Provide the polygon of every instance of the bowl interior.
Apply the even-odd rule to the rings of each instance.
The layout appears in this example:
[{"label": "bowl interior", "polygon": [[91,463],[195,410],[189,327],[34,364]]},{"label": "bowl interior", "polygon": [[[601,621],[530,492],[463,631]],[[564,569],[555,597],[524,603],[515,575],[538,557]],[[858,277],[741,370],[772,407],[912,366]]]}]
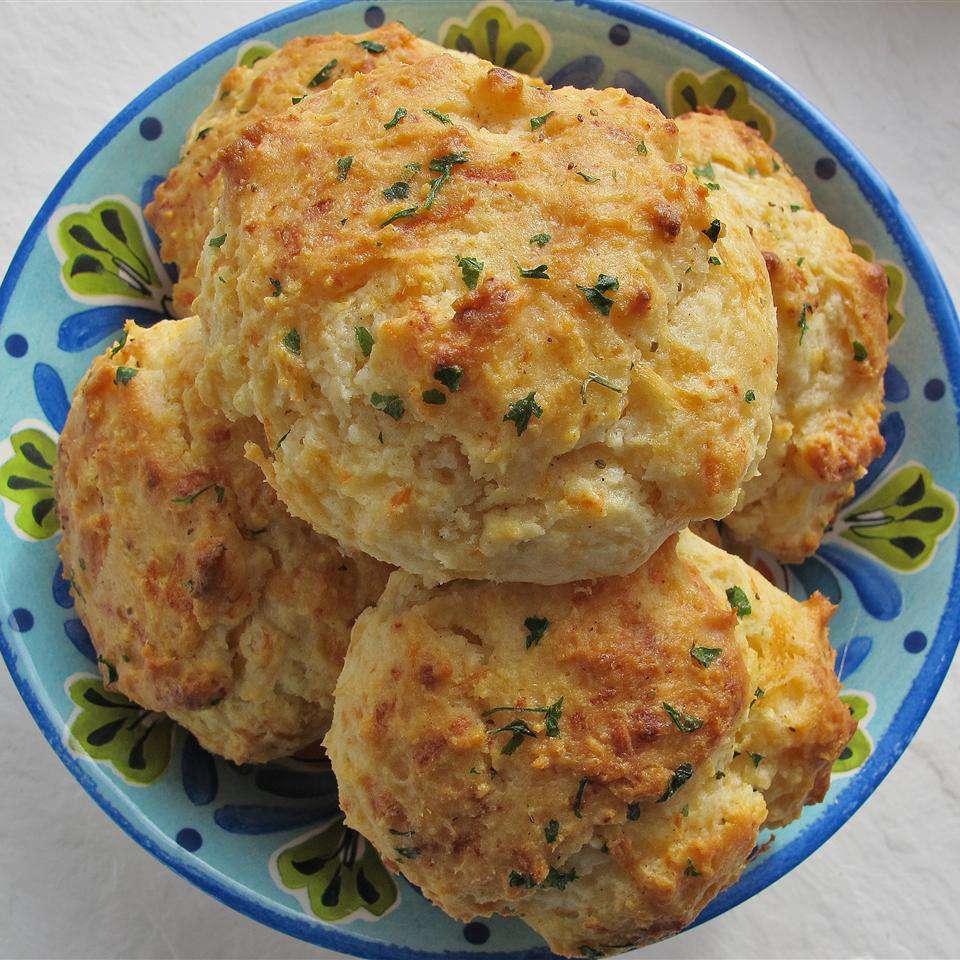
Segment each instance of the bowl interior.
[{"label": "bowl interior", "polygon": [[[0,643],[10,671],[40,727],[73,774],[118,823],[156,856],[231,906],[301,938],[366,956],[467,955],[547,955],[543,942],[518,921],[495,918],[461,925],[431,906],[412,886],[385,873],[375,854],[337,816],[334,778],[323,760],[306,758],[246,769],[213,758],[167,719],[136,708],[100,685],[88,636],[76,616],[55,552],[57,529],[50,479],[70,394],[83,371],[129,316],[148,324],[168,312],[171,278],[140,211],[176,157],[184,134],[226,70],[240,60],[250,61],[298,34],[359,31],[396,18],[424,36],[564,85],[622,87],[675,114],[700,105],[721,106],[771,140],[810,187],[816,203],[857,241],[860,254],[883,263],[890,281],[891,366],[886,380],[885,453],[861,481],[815,558],[788,568],[759,553],[753,559],[776,582],[800,598],[818,589],[840,605],[831,629],[847,700],[861,727],[838,762],[829,796],[759,852],[739,884],[710,905],[700,920],[716,915],[772,882],[803,859],[847,819],[888,771],[916,729],[938,688],[957,642],[956,497],[960,473],[957,429],[958,349],[956,317],[936,270],[896,201],[850,144],[781,82],[732,49],[660,14],[620,2],[398,2],[338,4],[320,1],[283,10],[214,44],[157,81],[102,131],[57,185],[28,231],[0,291],[0,493],[6,523],[0,524]],[[92,268],[69,228],[78,224],[101,231],[104,210],[122,227],[116,274]]]}]

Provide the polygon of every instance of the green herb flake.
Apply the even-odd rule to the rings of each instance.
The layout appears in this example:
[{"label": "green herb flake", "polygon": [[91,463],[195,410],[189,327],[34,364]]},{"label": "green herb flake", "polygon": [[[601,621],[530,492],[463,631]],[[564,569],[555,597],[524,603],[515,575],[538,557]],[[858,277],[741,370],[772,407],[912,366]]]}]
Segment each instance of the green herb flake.
[{"label": "green herb flake", "polygon": [[716,191],[721,189],[721,187],[718,183],[714,182],[707,182],[705,185],[707,189],[712,191]]},{"label": "green herb flake", "polygon": [[701,232],[713,243],[716,243],[720,236],[723,226],[722,222],[718,219],[714,219],[708,228]]},{"label": "green herb flake", "polygon": [[800,204],[790,204],[790,209],[792,212],[796,212],[800,211],[804,207]]},{"label": "green herb flake", "polygon": [[551,235],[542,232],[530,237],[528,242],[542,248],[544,246],[551,240]]},{"label": "green herb flake", "polygon": [[382,191],[384,198],[388,200],[401,200],[406,199],[409,193],[409,183],[405,181],[397,181],[388,188]]},{"label": "green herb flake", "polygon": [[746,391],[744,396],[745,402],[750,403],[754,402],[756,398],[755,390],[750,389]]},{"label": "green herb flake", "polygon": [[568,872],[564,872],[552,866],[550,866],[547,876],[540,885],[541,888],[555,888],[560,890],[564,890],[567,884],[580,878],[579,877],[575,868],[571,868]]},{"label": "green herb flake", "polygon": [[796,264],[798,267],[802,266],[805,260],[805,256],[801,256],[796,260]]},{"label": "green herb flake", "polygon": [[512,755],[520,746],[525,738],[536,738],[537,735],[524,719],[516,718],[504,726],[491,731],[491,735],[509,731],[512,735],[500,750],[502,755]]},{"label": "green herb flake", "polygon": [[511,871],[509,878],[509,883],[511,887],[521,887],[534,888],[536,884],[533,878],[529,875],[520,873],[516,871]]},{"label": "green herb flake", "polygon": [[781,168],[781,166],[775,159],[773,162],[773,168],[774,172],[778,172]]},{"label": "green herb flake", "polygon": [[556,111],[551,111],[541,116],[530,118],[530,126],[531,130],[535,130],[544,125],[550,117],[554,115]]},{"label": "green herb flake", "polygon": [[752,178],[758,175],[759,171],[756,167],[748,167],[747,172],[748,176]]},{"label": "green herb flake", "polygon": [[424,390],[421,395],[424,403],[431,405],[441,405],[446,403],[447,397],[442,391],[435,388]]},{"label": "green herb flake", "polygon": [[559,830],[560,826],[558,821],[552,818],[544,829],[544,833],[546,841],[551,844],[555,842],[559,834]]},{"label": "green herb flake", "polygon": [[640,155],[647,155],[649,151],[643,139],[641,139],[636,148],[636,152]]},{"label": "green herb flake", "polygon": [[722,261],[717,257],[712,255],[708,257],[708,263],[712,265],[721,265]]},{"label": "green herb flake", "polygon": [[454,166],[468,162],[468,155],[464,152],[448,154],[432,160],[429,165],[430,170],[441,174],[430,182],[430,189],[423,205],[424,210],[430,209],[439,191],[449,180]]},{"label": "green herb flake", "polygon": [[809,324],[807,319],[808,314],[812,313],[812,309],[807,302],[803,303],[797,326],[800,330],[800,334],[799,343],[802,344],[805,333],[809,330]]},{"label": "green herb flake", "polygon": [[355,326],[354,330],[357,343],[364,357],[368,358],[371,354],[375,341],[373,336],[367,328],[363,326]]},{"label": "green herb flake", "polygon": [[600,178],[586,173],[583,171],[577,171],[577,175],[581,177],[584,181],[591,184],[599,182]]},{"label": "green herb flake", "polygon": [[700,663],[702,667],[707,668],[721,655],[723,649],[701,646],[693,646],[691,649],[691,656]]},{"label": "green herb flake", "polygon": [[526,650],[539,645],[549,625],[549,620],[541,617],[529,617],[524,620],[524,626],[528,632],[525,641]]},{"label": "green herb flake", "polygon": [[683,710],[675,707],[667,702],[663,702],[662,706],[678,729],[683,733],[690,733],[700,729],[703,725],[703,720],[697,717],[688,714]]},{"label": "green herb flake", "polygon": [[127,366],[118,366],[115,375],[115,384],[127,386],[133,378],[138,374],[138,368]]},{"label": "green herb flake", "polygon": [[391,834],[395,836],[406,837],[415,835],[416,831],[412,830],[406,831],[399,831],[391,828],[387,831]]},{"label": "green herb flake", "polygon": [[399,107],[393,116],[388,122],[384,124],[384,129],[390,129],[396,126],[407,115],[407,111],[404,107]]},{"label": "green herb flake", "polygon": [[535,391],[531,391],[524,397],[510,404],[508,411],[502,418],[504,422],[512,421],[516,428],[516,433],[519,438],[526,430],[532,417],[542,418],[542,407],[535,401]]},{"label": "green herb flake", "polygon": [[692,172],[699,178],[705,178],[709,180],[715,180],[715,174],[712,166],[712,162],[708,162],[704,167],[693,167]]},{"label": "green herb flake", "polygon": [[380,224],[380,228],[385,227],[394,222],[402,218],[413,216],[418,212],[418,207],[414,206],[397,211]]},{"label": "green herb flake", "polygon": [[288,429],[279,439],[276,444],[275,449],[279,450],[282,445],[284,441],[290,433],[290,429]]},{"label": "green herb flake", "polygon": [[757,768],[764,758],[762,754],[756,753],[751,753],[750,756],[754,763],[754,767]]},{"label": "green herb flake", "polygon": [[387,48],[384,44],[366,39],[358,41],[354,44],[373,54],[380,54],[386,51]]},{"label": "green herb flake", "polygon": [[346,156],[337,159],[336,164],[338,172],[337,175],[337,180],[342,183],[346,178],[353,163],[353,156]]},{"label": "green herb flake", "polygon": [[726,596],[731,608],[735,610],[739,619],[749,615],[753,612],[748,596],[740,586],[735,585],[726,589]]},{"label": "green herb flake", "polygon": [[383,395],[375,391],[371,396],[371,403],[377,409],[382,411],[396,421],[398,421],[404,416],[404,406],[403,402],[398,395]]},{"label": "green herb flake", "polygon": [[693,775],[693,766],[689,763],[682,763],[673,773],[663,793],[657,802],[662,803],[670,799]]},{"label": "green herb flake", "polygon": [[121,332],[110,352],[109,356],[112,357],[116,355],[126,344],[128,336],[128,332],[125,328]]},{"label": "green herb flake", "polygon": [[297,97],[292,97],[291,100],[292,105],[298,104],[305,99],[305,95]]},{"label": "green herb flake", "polygon": [[203,140],[213,128],[211,127],[206,127],[199,131],[195,138],[195,142]]},{"label": "green herb flake", "polygon": [[545,735],[549,738],[559,738],[560,734],[560,730],[559,723],[562,716],[563,696],[544,710],[545,723]]},{"label": "green herb flake", "polygon": [[192,504],[203,494],[212,489],[215,490],[217,503],[222,503],[225,496],[225,489],[222,485],[211,483],[196,491],[192,494],[180,497],[172,498],[172,503]]},{"label": "green herb flake", "polygon": [[112,684],[116,683],[118,679],[118,673],[114,664],[100,655],[97,655],[97,662],[103,665],[107,670],[107,683]]},{"label": "green herb flake", "polygon": [[626,816],[628,821],[634,822],[640,819],[642,809],[642,802],[632,802],[627,805],[627,812]]},{"label": "green herb flake", "polygon": [[461,257],[457,255],[457,262],[460,267],[462,278],[464,283],[469,290],[474,290],[478,284],[479,278],[484,268],[484,262],[474,257]]},{"label": "green herb flake", "polygon": [[575,817],[582,820],[582,812],[585,790],[590,781],[588,778],[583,778],[580,782],[576,796],[572,805],[572,809]]},{"label": "green herb flake", "polygon": [[853,343],[853,358],[855,362],[860,363],[866,360],[868,356],[868,353],[865,347],[860,341],[854,340]]},{"label": "green herb flake", "polygon": [[275,297],[279,297],[282,291],[282,287],[281,283],[278,279],[274,278],[269,278],[269,281],[273,289],[272,296]]},{"label": "green herb flake", "polygon": [[442,124],[446,125],[452,123],[451,117],[448,115],[431,108],[425,108],[423,112],[429,115],[440,122]]},{"label": "green herb flake", "polygon": [[284,347],[292,354],[299,356],[301,353],[301,340],[299,332],[295,329],[292,329],[282,337],[281,341]]},{"label": "green herb flake", "polygon": [[715,779],[718,780],[723,779],[725,776],[725,772],[718,769],[715,773]]},{"label": "green herb flake", "polygon": [[226,233],[219,236],[212,238],[208,241],[208,246],[212,248],[221,248],[226,239]]},{"label": "green herb flake", "polygon": [[549,280],[548,269],[547,264],[540,264],[532,268],[519,268],[519,274],[522,278]]},{"label": "green herb flake", "polygon": [[594,285],[589,287],[577,284],[577,289],[581,291],[588,303],[595,307],[602,315],[608,316],[615,301],[605,295],[608,290],[616,291],[620,288],[618,278],[601,273]]},{"label": "green herb flake", "polygon": [[408,175],[406,179],[409,181],[412,177],[422,172],[422,164],[415,162],[404,164],[403,169]]},{"label": "green herb flake", "polygon": [[681,809],[681,814],[684,818],[689,816],[689,805],[685,804]]},{"label": "green herb flake", "polygon": [[442,366],[436,368],[433,375],[433,378],[445,386],[452,392],[458,392],[464,372],[460,366],[454,365]]},{"label": "green herb flake", "polygon": [[404,859],[414,860],[418,858],[420,854],[420,849],[415,847],[396,847],[395,850],[398,856]]},{"label": "green herb flake", "polygon": [[308,88],[316,88],[327,81],[338,64],[338,59],[332,59],[308,82]]},{"label": "green herb flake", "polygon": [[590,383],[594,383],[607,389],[617,393],[622,393],[624,389],[604,376],[588,370],[588,376],[581,382],[580,391],[581,401],[584,406],[587,402],[587,389]]},{"label": "green herb flake", "polygon": [[687,860],[687,864],[684,870],[684,874],[692,877],[696,877],[701,875],[699,871],[694,867],[692,860],[689,857]]}]

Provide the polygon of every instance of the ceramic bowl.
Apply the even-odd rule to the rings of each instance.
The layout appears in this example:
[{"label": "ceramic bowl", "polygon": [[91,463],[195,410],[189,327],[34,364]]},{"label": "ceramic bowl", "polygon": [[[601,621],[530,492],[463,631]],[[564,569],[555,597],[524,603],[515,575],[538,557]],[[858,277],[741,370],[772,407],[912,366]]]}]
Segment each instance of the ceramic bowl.
[{"label": "ceramic bowl", "polygon": [[[917,232],[868,161],[819,112],[772,74],[738,51],[665,15],[615,0],[426,3],[386,0],[379,4],[315,0],[271,15],[212,44],[165,75],[129,104],[78,157],[44,203],[17,251],[0,291],[0,486],[5,522],[0,523],[0,645],[10,673],[50,744],[93,799],[127,832],[160,860],[231,907],[304,940],[366,957],[547,957],[544,943],[516,919],[457,923],[429,904],[416,889],[385,871],[371,847],[342,824],[332,775],[323,760],[303,759],[244,769],[213,758],[165,717],[144,711],[101,686],[90,641],[76,614],[54,548],[58,530],[50,476],[72,389],[94,355],[103,349],[128,316],[149,324],[169,312],[171,275],[141,214],[161,176],[175,161],[186,130],[230,65],[251,61],[298,34],[360,31],[397,18],[427,38],[545,78],[555,85],[623,87],[674,114],[704,104],[723,107],[774,143],[811,188],[817,204],[855,239],[862,256],[882,263],[888,276],[891,361],[886,380],[885,453],[862,479],[814,558],[788,567],[759,554],[755,560],[774,581],[800,598],[818,589],[840,605],[831,630],[846,701],[860,722],[857,734],[837,762],[829,795],[756,856],[739,883],[707,907],[700,922],[733,907],[795,867],[846,821],[894,764],[929,708],[957,644],[958,596],[956,497],[960,479],[957,420],[960,361],[957,318],[942,282]],[[89,271],[68,229],[79,222],[98,235],[109,210],[116,270]]]}]

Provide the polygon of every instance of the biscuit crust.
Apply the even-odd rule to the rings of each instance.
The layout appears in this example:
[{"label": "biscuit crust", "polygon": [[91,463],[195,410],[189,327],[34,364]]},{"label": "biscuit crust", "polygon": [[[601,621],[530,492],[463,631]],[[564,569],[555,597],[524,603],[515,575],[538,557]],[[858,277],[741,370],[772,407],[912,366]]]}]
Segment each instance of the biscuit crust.
[{"label": "biscuit crust", "polygon": [[557,90],[484,63],[441,55],[408,66],[388,63],[340,82],[300,107],[255,125],[220,155],[224,190],[212,236],[223,243],[203,252],[199,308],[209,345],[198,384],[205,399],[231,416],[256,415],[264,424],[269,443],[256,458],[290,510],[340,542],[435,581],[464,578],[556,583],[635,569],[671,534],[694,518],[725,516],[764,451],[774,379],[775,327],[766,268],[745,230],[734,223],[719,225],[707,191],[680,161],[677,128],[650,105],[621,91]]},{"label": "biscuit crust", "polygon": [[854,483],[884,448],[879,429],[887,354],[887,280],[882,267],[855,254],[846,233],[831,224],[814,206],[807,188],[756,131],[716,110],[677,117],[684,157],[717,185],[716,202],[748,227],[765,258],[779,323],[778,387],[774,401],[772,435],[758,476],[746,484],[736,510],[723,522],[735,538],[765,548],[786,562],[798,562],[814,552],[841,505],[853,495]]},{"label": "biscuit crust", "polygon": [[[81,617],[98,651],[103,680],[146,708],[165,712],[191,731],[205,748],[237,762],[262,761],[290,754],[320,738],[330,723],[333,690],[355,617],[379,596],[389,570],[369,557],[346,558],[334,543],[288,515],[256,467],[244,458],[243,446],[263,436],[257,421],[230,422],[201,404],[192,383],[202,350],[199,320],[192,318],[143,329],[128,322],[124,344],[98,357],[78,387],[61,437],[55,483],[62,535],[58,548]],[[127,383],[118,382],[118,371],[135,371]]]}]

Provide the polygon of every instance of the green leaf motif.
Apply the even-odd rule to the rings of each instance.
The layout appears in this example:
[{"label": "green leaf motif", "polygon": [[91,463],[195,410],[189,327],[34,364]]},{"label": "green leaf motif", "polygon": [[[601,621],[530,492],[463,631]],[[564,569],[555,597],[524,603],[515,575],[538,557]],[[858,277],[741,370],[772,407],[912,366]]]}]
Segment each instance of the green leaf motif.
[{"label": "green leaf motif", "polygon": [[743,80],[729,70],[719,69],[700,76],[687,68],[674,73],[667,86],[667,99],[670,111],[674,116],[706,107],[723,110],[730,116],[757,130],[766,142],[771,143],[775,135],[775,125],[772,117],[750,99],[749,89]]},{"label": "green leaf motif", "polygon": [[905,283],[905,277],[901,268],[894,263],[884,260],[876,261],[875,253],[872,247],[863,241],[852,241],[853,251],[869,262],[878,262],[883,268],[888,280],[887,299],[887,323],[889,340],[892,342],[903,326],[906,320],[903,310],[903,299]]},{"label": "green leaf motif", "polygon": [[7,511],[7,519],[18,534],[29,540],[44,540],[53,536],[59,529],[59,521],[55,508],[52,473],[57,454],[56,441],[40,429],[29,427],[12,433],[8,442],[12,450],[12,456],[0,465],[0,495],[15,508],[15,512]]},{"label": "green leaf motif", "polygon": [[466,23],[453,18],[446,21],[441,25],[438,35],[441,45],[447,48],[474,54],[499,66],[529,74],[535,74],[547,60],[550,52],[550,43],[548,31],[535,20],[520,18],[508,3],[480,3],[472,10]]},{"label": "green leaf motif", "polygon": [[254,66],[257,62],[272,54],[277,49],[275,45],[262,41],[258,41],[242,46],[238,52],[237,61],[238,66],[249,68]]},{"label": "green leaf motif", "polygon": [[355,831],[346,827],[341,814],[320,831],[280,851],[276,860],[276,872],[283,887],[292,891],[304,891],[312,913],[320,919],[329,922],[339,921],[361,911],[379,918],[395,904],[398,895],[396,885],[372,846]]},{"label": "green leaf motif", "polygon": [[841,694],[841,700],[848,708],[858,724],[856,731],[832,767],[832,775],[848,774],[862,766],[873,752],[873,742],[865,729],[875,709],[871,701],[863,694],[853,691],[846,691]]},{"label": "green leaf motif", "polygon": [[62,207],[50,222],[49,233],[53,247],[61,263],[61,280],[72,297],[85,302],[123,302],[150,307],[166,312],[169,293],[167,277],[162,276],[138,208],[125,198],[116,196],[102,198],[88,205]]},{"label": "green leaf motif", "polygon": [[935,484],[928,469],[916,463],[910,463],[893,473],[873,495],[857,503],[843,515],[838,526],[844,539],[868,551],[885,564],[904,572],[913,572],[925,565],[935,551],[938,540],[951,528],[956,518],[956,501],[948,492]]},{"label": "green leaf motif", "polygon": [[96,761],[110,764],[126,782],[144,786],[153,783],[164,773],[170,761],[174,728],[173,721],[164,715],[141,707],[115,691],[105,689],[101,677],[82,676],[69,683],[68,692],[77,709],[69,722],[70,746],[75,752],[81,752]]}]

